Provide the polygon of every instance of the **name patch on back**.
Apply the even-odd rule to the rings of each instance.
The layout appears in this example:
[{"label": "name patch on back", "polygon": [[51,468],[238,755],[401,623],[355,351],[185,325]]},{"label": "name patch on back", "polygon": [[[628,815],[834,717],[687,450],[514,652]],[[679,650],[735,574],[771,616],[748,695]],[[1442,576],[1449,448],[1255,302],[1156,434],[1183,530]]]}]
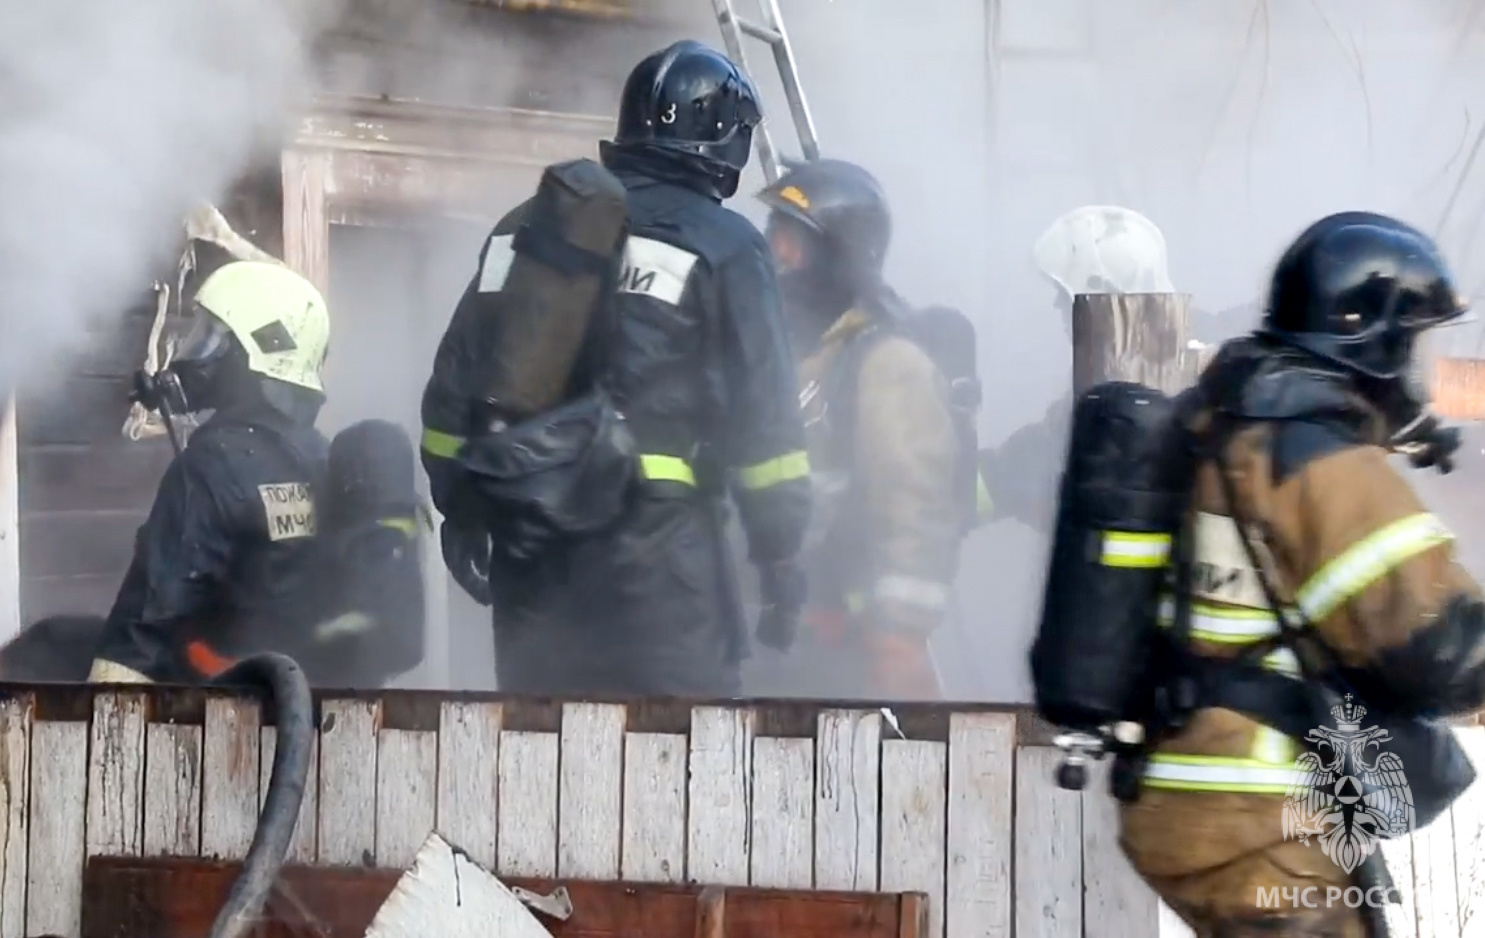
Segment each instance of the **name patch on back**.
[{"label": "name patch on back", "polygon": [[316,532],[316,520],[315,507],[310,487],[302,483],[280,483],[257,486],[264,507],[269,540],[276,541],[314,536]]},{"label": "name patch on back", "polygon": [[672,306],[678,306],[683,298],[690,275],[698,259],[697,255],[661,241],[640,237],[630,237],[626,244],[618,289],[618,293],[648,296]]},{"label": "name patch on back", "polygon": [[500,292],[504,286],[515,257],[513,246],[513,235],[497,235],[489,240],[480,272],[478,291],[482,293]]},{"label": "name patch on back", "polygon": [[1270,604],[1259,573],[1252,565],[1241,531],[1231,517],[1198,511],[1195,521],[1192,579],[1192,592],[1197,599],[1256,609],[1269,609]]}]

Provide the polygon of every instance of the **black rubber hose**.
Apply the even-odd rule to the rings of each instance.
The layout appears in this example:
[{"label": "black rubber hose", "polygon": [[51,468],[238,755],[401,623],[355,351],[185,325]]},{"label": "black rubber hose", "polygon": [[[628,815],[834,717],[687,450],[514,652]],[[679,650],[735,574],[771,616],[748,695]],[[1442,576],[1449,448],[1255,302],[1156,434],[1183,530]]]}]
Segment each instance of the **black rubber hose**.
[{"label": "black rubber hose", "polygon": [[268,787],[250,849],[225,903],[214,922],[208,938],[241,938],[252,930],[281,870],[295,830],[307,780],[314,733],[313,701],[305,674],[293,659],[274,652],[243,659],[214,680],[218,685],[249,685],[270,690],[275,707],[277,738],[275,755]]}]

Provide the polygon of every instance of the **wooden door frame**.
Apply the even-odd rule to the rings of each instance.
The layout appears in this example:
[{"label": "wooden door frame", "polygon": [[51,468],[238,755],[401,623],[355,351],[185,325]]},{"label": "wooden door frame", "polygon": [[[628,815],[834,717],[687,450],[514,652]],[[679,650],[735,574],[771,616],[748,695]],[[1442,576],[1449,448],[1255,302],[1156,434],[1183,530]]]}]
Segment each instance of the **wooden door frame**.
[{"label": "wooden door frame", "polygon": [[325,291],[329,282],[329,232],[331,224],[354,224],[366,212],[449,216],[492,220],[505,206],[491,206],[487,195],[495,179],[515,168],[535,169],[562,160],[596,155],[596,142],[612,130],[611,118],[507,108],[471,108],[351,96],[328,96],[318,99],[314,110],[302,120],[291,142],[282,152],[284,260]]},{"label": "wooden door frame", "polygon": [[[509,205],[494,204],[490,196],[503,175],[507,182],[512,168],[534,172],[551,163],[596,154],[598,140],[612,130],[611,118],[511,109],[477,109],[358,97],[323,97],[301,123],[281,157],[283,197],[283,259],[328,294],[330,281],[330,231],[333,224],[366,224],[368,216],[442,216],[493,222]],[[425,538],[424,564],[428,634],[425,677],[440,685],[448,683],[451,663],[448,630],[448,584],[436,538]]]}]

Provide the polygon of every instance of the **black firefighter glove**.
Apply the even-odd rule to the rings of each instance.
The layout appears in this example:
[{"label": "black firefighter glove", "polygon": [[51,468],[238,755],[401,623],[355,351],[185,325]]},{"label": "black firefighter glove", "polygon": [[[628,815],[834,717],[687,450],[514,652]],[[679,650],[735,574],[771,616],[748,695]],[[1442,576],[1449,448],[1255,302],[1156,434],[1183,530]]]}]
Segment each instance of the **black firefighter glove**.
[{"label": "black firefighter glove", "polygon": [[491,555],[489,534],[483,528],[460,525],[445,517],[440,528],[440,539],[443,557],[446,566],[459,586],[481,606],[491,606],[493,599],[489,583]]},{"label": "black firefighter glove", "polygon": [[786,651],[793,645],[807,597],[807,580],[804,570],[795,558],[759,565],[760,589],[763,605],[756,632],[759,641],[767,647],[780,651]]},{"label": "black firefighter glove", "polygon": [[1461,434],[1458,428],[1443,425],[1438,418],[1430,414],[1423,414],[1390,440],[1393,450],[1407,456],[1414,467],[1419,469],[1434,468],[1441,474],[1448,474],[1454,467],[1453,455],[1461,445]]}]

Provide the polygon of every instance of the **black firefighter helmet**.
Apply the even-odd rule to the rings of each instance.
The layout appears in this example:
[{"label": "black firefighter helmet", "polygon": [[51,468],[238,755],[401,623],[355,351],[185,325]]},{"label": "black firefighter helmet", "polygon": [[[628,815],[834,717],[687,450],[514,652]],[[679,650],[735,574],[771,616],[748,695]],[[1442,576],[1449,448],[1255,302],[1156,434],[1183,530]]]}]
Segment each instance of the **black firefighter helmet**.
[{"label": "black firefighter helmet", "polygon": [[713,179],[719,198],[729,198],[736,192],[741,173],[750,158],[753,129],[762,121],[760,98],[751,81],[736,64],[716,50],[694,40],[683,40],[646,57],[632,70],[624,86],[614,140],[603,145],[605,151],[614,150],[661,159]]},{"label": "black firefighter helmet", "polygon": [[891,237],[892,223],[885,193],[876,178],[861,166],[843,160],[823,159],[794,165],[781,178],[758,194],[775,216],[794,220],[817,245],[811,252],[817,256],[799,259],[799,266],[824,268],[858,295],[879,285]]},{"label": "black firefighter helmet", "polygon": [[1387,380],[1403,377],[1413,363],[1415,339],[1423,331],[1463,317],[1468,308],[1457,292],[1448,267],[1432,238],[1396,219],[1366,212],[1343,212],[1323,218],[1306,229],[1286,251],[1275,268],[1260,332],[1369,378]]}]

